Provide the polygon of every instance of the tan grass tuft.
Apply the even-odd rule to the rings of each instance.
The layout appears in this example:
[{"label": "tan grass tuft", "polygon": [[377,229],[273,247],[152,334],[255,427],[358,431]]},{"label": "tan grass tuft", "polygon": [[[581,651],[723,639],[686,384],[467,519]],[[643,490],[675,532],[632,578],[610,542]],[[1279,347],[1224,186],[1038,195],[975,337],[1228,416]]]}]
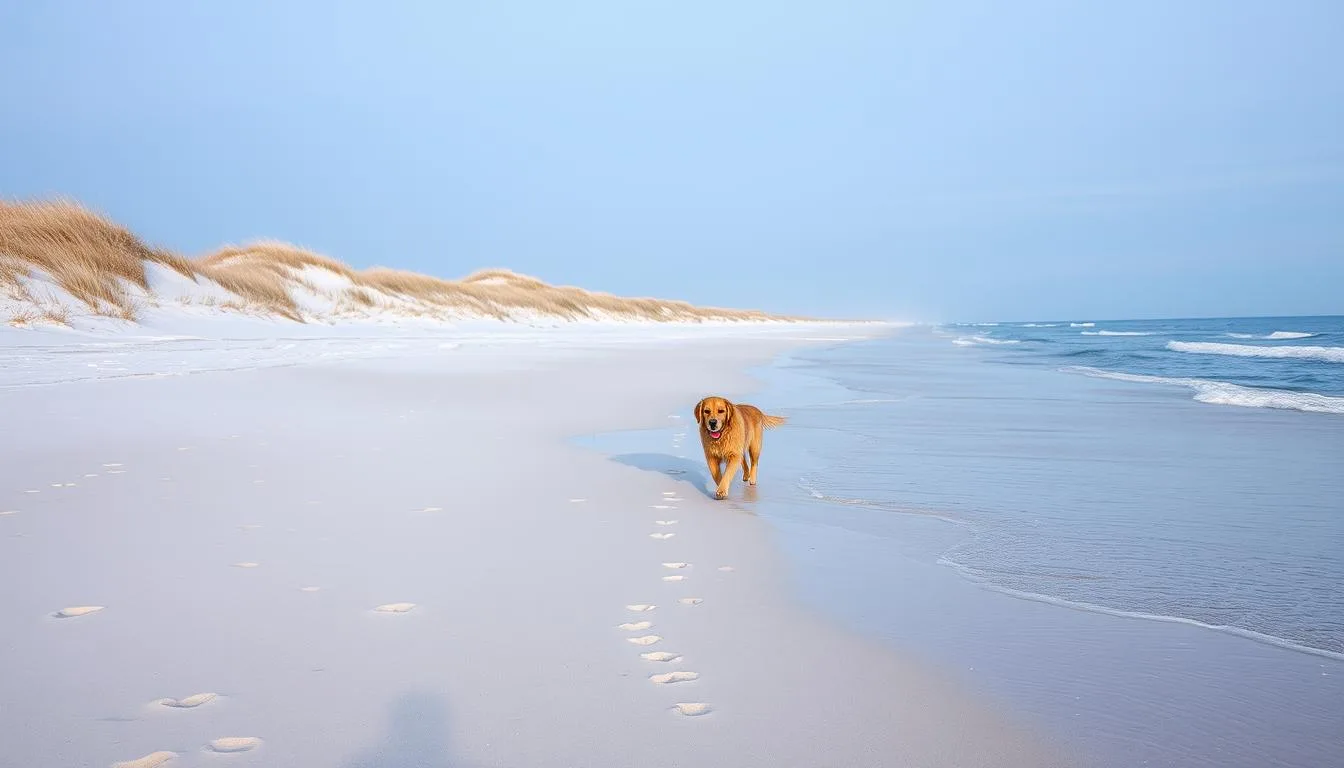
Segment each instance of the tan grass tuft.
[{"label": "tan grass tuft", "polygon": [[357,275],[357,283],[368,288],[420,302],[440,309],[501,318],[505,315],[499,308],[483,300],[467,287],[461,283],[421,274],[379,267],[374,267]]},{"label": "tan grass tuft", "polygon": [[522,288],[547,288],[551,286],[536,278],[520,274],[504,268],[487,268],[476,271],[461,279],[462,283],[473,284],[471,283],[502,284]]},{"label": "tan grass tuft", "polygon": [[[125,283],[149,290],[144,266],[146,262],[162,264],[194,279],[195,272],[189,260],[165,250],[148,246],[132,233],[100,215],[67,201],[0,203],[0,253],[23,262],[50,275],[56,283],[95,312],[114,313],[129,306]],[[16,282],[13,270],[0,271],[0,280],[10,283]]]},{"label": "tan grass tuft", "polygon": [[297,272],[308,267],[323,269],[355,281],[359,277],[352,268],[332,258],[279,241],[263,240],[239,246],[227,246],[198,260],[197,267],[202,274],[214,280],[229,291],[239,294],[245,301],[296,320],[302,320],[298,307],[289,291],[291,285],[304,287],[315,293],[319,292],[318,288],[302,278]]},{"label": "tan grass tuft", "polygon": [[13,314],[8,320],[9,324],[16,327],[23,327],[31,324],[40,318],[40,316],[36,309],[30,308],[23,308]]},{"label": "tan grass tuft", "polygon": [[347,291],[345,295],[355,304],[368,308],[375,307],[376,301],[372,294],[367,290],[362,288],[354,288]]},{"label": "tan grass tuft", "polygon": [[41,319],[52,323],[69,326],[70,317],[68,307],[61,305],[54,305],[43,310],[41,314]]},{"label": "tan grass tuft", "polygon": [[301,320],[297,305],[287,289],[284,277],[277,271],[249,262],[226,262],[217,264],[201,263],[198,268],[201,275],[215,282],[228,291],[239,296],[242,301],[296,320]]},{"label": "tan grass tuft", "polygon": [[269,240],[263,240],[240,246],[227,246],[200,259],[199,263],[207,266],[243,262],[250,263],[279,273],[283,270],[300,270],[306,267],[314,267],[324,269],[353,280],[357,277],[355,271],[345,264],[327,256],[315,253],[287,243]]},{"label": "tan grass tuft", "polygon": [[31,266],[25,262],[0,252],[0,295],[16,301],[32,303],[33,299],[25,283],[26,279],[31,277]]}]

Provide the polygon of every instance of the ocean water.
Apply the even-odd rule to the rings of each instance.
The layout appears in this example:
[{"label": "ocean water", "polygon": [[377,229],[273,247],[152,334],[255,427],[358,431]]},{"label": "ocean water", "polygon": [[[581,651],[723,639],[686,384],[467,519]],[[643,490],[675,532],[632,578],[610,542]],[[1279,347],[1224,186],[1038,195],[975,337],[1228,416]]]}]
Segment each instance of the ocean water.
[{"label": "ocean water", "polygon": [[961,346],[1006,346],[1020,353],[1002,362],[1054,367],[1076,374],[1189,389],[1197,400],[1211,404],[1274,408],[1344,415],[1344,317],[1310,317],[1123,321],[1112,322],[1072,321],[949,326],[941,331],[952,335],[952,343]]},{"label": "ocean water", "polygon": [[854,395],[845,404],[798,404],[795,425],[845,425],[851,436],[827,456],[813,455],[799,477],[800,488],[817,499],[950,518],[961,524],[966,537],[942,553],[940,562],[992,587],[1027,596],[1127,615],[1190,622],[1310,653],[1344,659],[1344,317],[1108,322],[1064,321],[915,329],[892,338],[800,354],[786,365],[829,380]]},{"label": "ocean water", "polygon": [[[1061,321],[904,329],[885,338],[799,350],[756,372],[764,386],[742,398],[790,420],[766,437],[758,489],[736,488],[727,506],[766,518],[777,532],[801,597],[823,612],[942,667],[1107,766],[1344,766],[1344,444],[1344,317],[1118,322]],[[596,437],[585,443],[639,469],[672,472],[702,486],[694,444],[668,452],[670,429]]]}]

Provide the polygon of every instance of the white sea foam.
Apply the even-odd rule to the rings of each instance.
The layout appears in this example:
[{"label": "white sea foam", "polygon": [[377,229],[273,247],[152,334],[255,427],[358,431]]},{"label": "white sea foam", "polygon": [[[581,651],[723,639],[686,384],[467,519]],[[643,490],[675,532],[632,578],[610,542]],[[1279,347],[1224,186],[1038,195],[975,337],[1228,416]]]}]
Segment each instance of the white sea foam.
[{"label": "white sea foam", "polygon": [[1096,323],[1090,322],[1074,323],[1070,322],[1070,327],[1094,327]]},{"label": "white sea foam", "polygon": [[1204,403],[1245,407],[1272,408],[1321,413],[1344,414],[1344,397],[1333,397],[1319,394],[1272,389],[1246,387],[1228,383],[1192,378],[1174,378],[1117,372],[1083,366],[1073,366],[1060,369],[1065,372],[1076,373],[1092,377],[1139,383],[1149,383],[1188,387],[1195,391],[1194,400]]},{"label": "white sea foam", "polygon": [[1100,336],[1144,336],[1155,335],[1155,332],[1127,331],[1119,331],[1101,330],[1099,331],[1082,331],[1081,335]]},{"label": "white sea foam", "polygon": [[1258,336],[1254,334],[1238,333],[1229,333],[1226,335],[1233,338],[1246,339],[1288,340],[1309,338],[1319,335],[1315,333],[1290,331],[1275,331],[1269,334]]},{"label": "white sea foam", "polygon": [[1172,341],[1167,343],[1167,348],[1173,351],[1200,354],[1210,354],[1234,356],[1283,359],[1308,359],[1332,362],[1344,363],[1344,347],[1308,346],[1273,346],[1230,344],[1211,342],[1188,342]]},{"label": "white sea foam", "polygon": [[959,346],[990,345],[996,345],[1015,344],[1020,343],[1020,340],[1010,339],[997,339],[981,336],[973,336],[969,337],[959,337],[952,342]]},{"label": "white sea foam", "polygon": [[1060,325],[1056,323],[1027,323],[1022,327],[1043,328],[1053,327],[1057,327]]},{"label": "white sea foam", "polygon": [[1002,586],[994,583],[975,569],[965,566],[946,555],[937,560],[937,564],[953,568],[966,578],[994,591],[1023,599],[1084,611],[1120,617],[1189,625],[1230,634],[1273,646],[1331,659],[1344,660],[1344,654],[1301,644],[1284,638],[1232,625],[1207,623],[1194,619],[1172,615],[1118,609],[1096,604]]}]

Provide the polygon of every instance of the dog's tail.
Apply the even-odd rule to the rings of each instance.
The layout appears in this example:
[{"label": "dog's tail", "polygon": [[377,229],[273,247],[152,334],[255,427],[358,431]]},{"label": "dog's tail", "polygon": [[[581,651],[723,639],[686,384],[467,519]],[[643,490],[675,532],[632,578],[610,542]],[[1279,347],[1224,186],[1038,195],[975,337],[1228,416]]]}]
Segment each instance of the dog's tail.
[{"label": "dog's tail", "polygon": [[764,428],[771,429],[782,425],[787,422],[787,418],[780,416],[762,414],[761,420]]}]

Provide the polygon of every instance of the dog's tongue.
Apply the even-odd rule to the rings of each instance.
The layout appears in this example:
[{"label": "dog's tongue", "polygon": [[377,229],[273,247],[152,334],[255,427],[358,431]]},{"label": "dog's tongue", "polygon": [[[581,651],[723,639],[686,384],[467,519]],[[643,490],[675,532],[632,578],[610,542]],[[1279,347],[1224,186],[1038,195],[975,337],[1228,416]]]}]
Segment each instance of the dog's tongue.
[{"label": "dog's tongue", "polygon": [[712,431],[709,433],[712,439],[717,439],[721,436],[721,432],[717,431]]}]

